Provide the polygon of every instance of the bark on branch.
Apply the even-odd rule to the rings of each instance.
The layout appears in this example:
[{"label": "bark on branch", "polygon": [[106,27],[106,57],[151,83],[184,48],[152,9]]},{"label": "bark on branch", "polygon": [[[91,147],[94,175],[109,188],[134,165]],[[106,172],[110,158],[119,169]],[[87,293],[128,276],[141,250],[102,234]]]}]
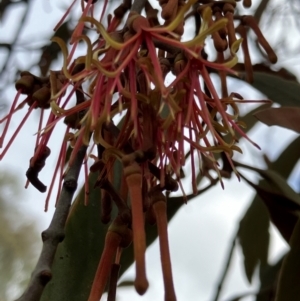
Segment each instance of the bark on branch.
[{"label": "bark on branch", "polygon": [[67,172],[65,176],[63,185],[56,208],[54,215],[48,229],[42,232],[43,247],[39,258],[35,268],[31,276],[31,279],[25,292],[15,301],[39,301],[46,285],[50,280],[52,276],[52,272],[51,269],[57,248],[59,243],[63,241],[65,233],[65,224],[73,197],[77,187],[77,182],[82,163],[86,152],[86,146],[82,146],[79,150],[73,163]]}]

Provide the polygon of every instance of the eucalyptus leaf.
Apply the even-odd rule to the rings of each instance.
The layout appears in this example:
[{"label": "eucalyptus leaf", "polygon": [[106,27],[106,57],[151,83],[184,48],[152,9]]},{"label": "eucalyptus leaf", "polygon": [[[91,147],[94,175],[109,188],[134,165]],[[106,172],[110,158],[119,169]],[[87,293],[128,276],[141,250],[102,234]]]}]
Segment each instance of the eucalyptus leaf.
[{"label": "eucalyptus leaf", "polygon": [[292,208],[299,208],[300,206],[300,198],[298,194],[287,184],[285,179],[277,172],[273,170],[269,169],[268,170],[264,170],[257,168],[244,164],[236,162],[236,166],[243,167],[256,172],[268,182],[272,188],[272,192],[280,194],[281,194],[287,197],[286,198],[290,200],[289,204],[286,204],[287,206],[289,205],[291,209]]},{"label": "eucalyptus leaf", "polygon": [[276,172],[272,170],[263,170],[256,168],[243,164],[237,163],[237,165],[257,172],[264,178],[265,182],[259,182],[259,184],[255,184],[243,177],[247,182],[251,186],[256,190],[258,194],[264,202],[268,209],[270,214],[271,219],[282,235],[288,243],[293,232],[294,227],[298,219],[300,211],[300,196],[286,183],[285,179]]},{"label": "eucalyptus leaf", "polygon": [[257,265],[264,266],[267,264],[268,252],[270,236],[269,231],[269,216],[266,208],[257,196],[251,204],[248,209],[246,213],[240,222],[238,234],[239,241],[244,257],[244,261],[245,273],[250,284],[255,270]]},{"label": "eucalyptus leaf", "polygon": [[97,174],[92,173],[89,180],[90,192],[88,205],[84,205],[84,189],[82,189],[73,204],[66,224],[65,234],[65,238],[63,242],[59,244],[52,268],[53,277],[46,287],[42,296],[41,301],[63,301],[67,300],[78,301],[83,301],[87,300],[98,263],[103,249],[107,226],[102,224],[100,220],[100,188],[92,189],[96,180]]},{"label": "eucalyptus leaf", "polygon": [[300,84],[294,81],[284,79],[280,76],[276,76],[276,75],[263,72],[254,72],[254,80],[252,84],[256,89],[260,91],[273,101],[283,106],[300,106]]},{"label": "eucalyptus leaf", "polygon": [[264,104],[260,106],[259,107],[252,110],[245,115],[241,117],[241,120],[245,123],[247,127],[243,130],[246,132],[249,132],[254,126],[257,122],[257,120],[254,116],[255,114],[261,110],[268,108],[272,105],[270,104]]},{"label": "eucalyptus leaf", "polygon": [[[274,162],[271,163],[270,168],[275,171],[280,172],[280,176],[285,179],[289,176],[300,156],[299,150],[300,146],[300,137],[297,137],[294,141],[290,143]],[[277,279],[283,258],[277,264],[273,266],[269,265],[260,267],[260,271],[261,289],[260,287],[261,294],[257,295],[257,301],[269,301],[270,289],[273,289],[273,286]],[[253,255],[251,252],[251,243],[253,243],[252,237],[244,236],[244,242],[242,246],[243,253],[244,257],[245,271],[247,271],[247,267],[251,261],[253,261],[252,257]],[[269,187],[266,180],[261,180],[258,185],[262,187]],[[266,209],[263,205],[261,208],[261,212],[257,212],[257,216],[261,215],[265,216]],[[258,198],[261,202],[261,199],[258,194],[256,194],[251,204],[255,203]],[[249,210],[244,214],[249,216]],[[250,223],[248,227],[253,227]],[[292,228],[295,224],[295,220],[292,226]],[[249,246],[249,250],[247,250],[247,246]],[[246,241],[249,237],[249,242]],[[241,219],[244,220],[245,216]],[[258,258],[256,262],[258,263]],[[239,233],[241,235],[240,230]],[[248,255],[250,258],[248,259]]]},{"label": "eucalyptus leaf", "polygon": [[257,119],[269,126],[274,126],[274,125],[286,128],[294,131],[300,133],[300,108],[294,107],[281,107],[279,108],[270,108],[256,112],[254,115]]},{"label": "eucalyptus leaf", "polygon": [[271,167],[271,169],[279,173],[282,178],[283,176],[283,179],[287,179],[300,157],[300,151],[299,153],[300,145],[300,136],[293,141],[289,144],[276,160],[276,161],[272,162]]}]

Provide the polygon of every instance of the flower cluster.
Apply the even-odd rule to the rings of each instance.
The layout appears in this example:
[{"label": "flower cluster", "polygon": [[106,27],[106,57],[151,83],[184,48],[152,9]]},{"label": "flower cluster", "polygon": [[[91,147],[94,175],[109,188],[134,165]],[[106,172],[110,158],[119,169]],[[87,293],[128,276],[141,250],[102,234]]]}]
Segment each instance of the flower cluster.
[{"label": "flower cluster", "polygon": [[[101,187],[103,208],[102,221],[108,223],[111,219],[112,200],[118,208],[118,212],[107,233],[105,249],[102,255],[90,296],[89,301],[98,300],[104,291],[112,262],[118,263],[121,249],[133,240],[136,265],[136,277],[135,286],[138,293],[142,294],[147,290],[148,284],[145,269],[145,249],[144,216],[149,214],[157,224],[161,247],[162,266],[165,285],[166,300],[176,300],[173,284],[167,234],[166,197],[163,191],[176,191],[181,184],[181,171],[186,162],[190,162],[193,192],[197,194],[197,174],[199,169],[208,176],[207,170],[212,169],[217,171],[220,182],[226,173],[217,160],[216,154],[222,153],[231,170],[237,173],[231,159],[235,151],[242,152],[237,145],[239,135],[254,143],[242,132],[243,122],[239,120],[238,103],[247,103],[240,94],[227,92],[226,74],[238,75],[233,69],[238,60],[236,52],[241,48],[244,53],[247,78],[250,82],[252,78],[251,62],[247,44],[247,27],[252,28],[258,37],[258,41],[266,51],[271,62],[276,62],[276,56],[251,16],[235,16],[236,1],[159,0],[163,24],[159,21],[158,12],[148,1],[124,1],[108,18],[107,27],[103,25],[107,1],[104,2],[101,17],[94,17],[95,1],[82,2],[82,15],[72,35],[70,52],[62,40],[56,37],[51,39],[60,46],[63,57],[62,70],[51,71],[48,78],[40,78],[28,72],[21,73],[21,77],[16,83],[17,95],[7,116],[0,121],[6,123],[0,141],[2,146],[13,113],[27,105],[29,109],[20,125],[0,155],[1,160],[27,118],[34,109],[40,109],[41,115],[35,149],[27,174],[28,181],[43,193],[47,188],[37,177],[51,151],[47,144],[55,126],[61,121],[65,123],[66,129],[53,179],[49,191],[51,192],[55,177],[63,180],[67,149],[72,149],[68,164],[72,164],[81,145],[90,145],[85,158],[95,160],[89,171],[99,173],[96,185]],[[185,29],[185,21],[189,18],[195,18],[195,38],[185,42],[181,41]],[[122,162],[122,187],[113,187],[113,167],[116,161]],[[221,92],[215,89],[210,73],[218,73],[221,81]],[[75,57],[77,46],[81,40],[86,44],[86,55]],[[97,38],[93,40],[82,30],[88,27],[98,32]],[[122,113],[124,117],[118,125],[114,123],[115,116]],[[206,42],[211,36],[214,49],[207,47]],[[46,126],[41,128],[46,112],[49,112]],[[26,95],[26,99],[18,105],[20,94]],[[207,59],[212,55],[216,56],[215,62]],[[69,108],[70,104],[75,96],[77,102]],[[252,2],[244,1],[246,7]],[[140,14],[145,8],[145,15]]]}]

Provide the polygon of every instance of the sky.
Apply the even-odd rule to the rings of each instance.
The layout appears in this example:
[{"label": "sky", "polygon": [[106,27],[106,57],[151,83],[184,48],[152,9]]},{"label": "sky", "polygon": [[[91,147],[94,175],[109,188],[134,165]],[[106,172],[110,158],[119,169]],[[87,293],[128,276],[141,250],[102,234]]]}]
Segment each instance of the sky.
[{"label": "sky", "polygon": [[[246,184],[233,177],[229,180],[224,180],[225,191],[218,185],[182,207],[169,225],[169,238],[175,287],[178,301],[192,300],[207,301],[212,300],[232,239],[236,232],[238,223],[247,209],[255,192]],[[241,141],[241,146],[244,152],[243,156],[238,156],[237,160],[250,163],[256,166],[260,167],[264,164],[260,158],[263,153],[268,155],[271,160],[275,159],[290,141],[294,139],[297,135],[289,131],[277,128],[269,128],[263,125],[258,125],[249,132],[249,136],[261,146],[260,152],[247,142]],[[69,1],[35,1],[24,32],[21,36],[21,42],[27,42],[31,45],[38,45],[39,37],[49,36],[49,28],[53,28],[61,17]],[[28,166],[23,162],[28,162],[32,155],[35,138],[32,128],[36,130],[37,116],[32,116],[18,137],[1,163],[1,173],[7,169],[16,173],[23,184],[26,180],[25,175]],[[141,301],[163,300],[163,285],[161,273],[158,242],[156,241],[147,250],[146,260],[150,286],[146,294],[142,298],[131,288],[121,288],[118,292],[118,301]],[[236,295],[257,290],[259,284],[255,278],[252,285],[248,285],[243,268],[243,259],[240,250],[235,250],[230,272],[223,291],[220,300],[225,301]],[[41,232],[48,226],[54,211],[54,202],[53,197],[48,212],[44,213],[44,205],[45,195],[38,192],[32,186],[22,192],[22,202],[25,206],[24,215],[29,216],[38,223]],[[288,249],[275,228],[271,226],[272,237],[269,262],[273,263]],[[50,140],[52,146],[53,154],[47,161],[47,169],[40,173],[40,177],[44,183],[50,183],[52,176],[50,169],[55,166],[56,158],[54,149],[55,145],[59,145],[62,138],[60,129],[56,129],[55,139]],[[11,21],[5,20],[0,24],[0,32],[1,40],[6,39],[8,43],[14,34],[15,28]],[[256,99],[263,98],[260,93],[248,87],[238,86],[232,81],[231,86],[235,91]],[[33,51],[29,54],[18,56],[18,61],[25,69],[37,60],[38,51]],[[21,16],[23,7],[19,7],[10,12],[9,20],[17,20]],[[24,110],[14,116],[8,138],[13,133],[13,129],[24,114]],[[298,173],[295,169],[294,174],[289,180],[292,187],[299,191]],[[132,266],[122,277],[120,281],[133,279],[135,274]],[[15,94],[14,88],[8,88],[4,98],[12,100]],[[0,62],[5,59],[5,53],[0,51]],[[243,301],[254,301],[252,296],[243,299]],[[258,180],[253,174],[249,174],[250,179]],[[248,110],[252,108],[250,104]]]}]

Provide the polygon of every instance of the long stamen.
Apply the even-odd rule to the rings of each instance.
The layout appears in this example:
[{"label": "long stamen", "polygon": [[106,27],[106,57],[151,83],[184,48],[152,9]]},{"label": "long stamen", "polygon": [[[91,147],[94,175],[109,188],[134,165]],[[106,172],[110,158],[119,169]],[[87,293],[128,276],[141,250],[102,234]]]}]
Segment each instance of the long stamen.
[{"label": "long stamen", "polygon": [[10,110],[7,116],[6,124],[5,125],[4,129],[0,138],[0,148],[2,148],[5,137],[11,120],[13,113],[18,101],[20,94],[21,96],[22,91],[20,90],[19,89],[15,97]]},{"label": "long stamen", "polygon": [[37,104],[35,103],[37,102],[33,103],[24,117],[17,128],[9,141],[6,146],[3,150],[1,154],[0,155],[0,161],[3,158],[13,142],[19,132],[25,123],[31,113],[36,106]]}]

